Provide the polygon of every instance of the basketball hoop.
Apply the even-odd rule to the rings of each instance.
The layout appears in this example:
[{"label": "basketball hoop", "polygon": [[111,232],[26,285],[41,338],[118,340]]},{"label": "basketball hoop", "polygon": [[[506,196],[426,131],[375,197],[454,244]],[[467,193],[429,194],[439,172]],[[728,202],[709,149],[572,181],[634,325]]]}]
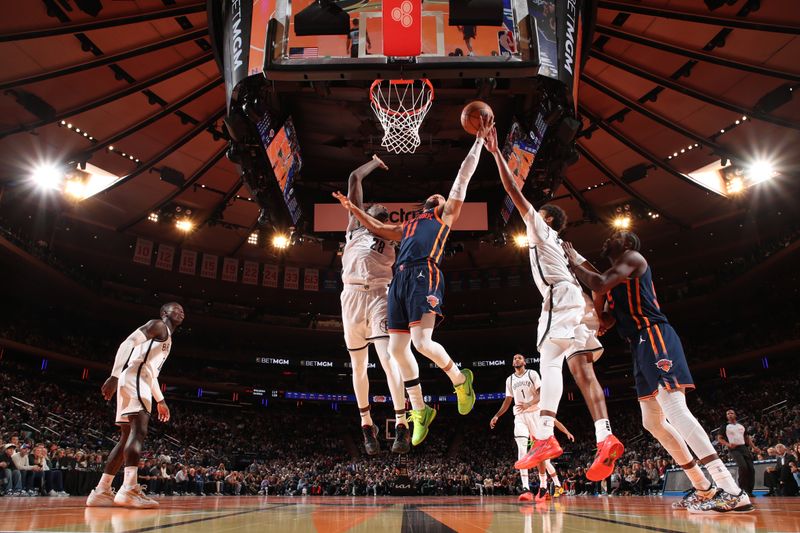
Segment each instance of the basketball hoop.
[{"label": "basketball hoop", "polygon": [[421,143],[419,132],[421,124],[429,110],[434,96],[434,88],[428,79],[412,80],[379,80],[374,81],[370,88],[370,97],[371,105],[385,132],[381,145],[389,151],[396,153],[414,153]]}]

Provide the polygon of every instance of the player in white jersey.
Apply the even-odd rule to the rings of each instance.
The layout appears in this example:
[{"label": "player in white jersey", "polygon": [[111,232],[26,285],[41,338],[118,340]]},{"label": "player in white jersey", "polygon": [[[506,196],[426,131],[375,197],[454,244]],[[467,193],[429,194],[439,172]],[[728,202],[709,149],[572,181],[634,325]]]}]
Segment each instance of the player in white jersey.
[{"label": "player in white jersey", "polygon": [[[515,416],[514,429],[514,436],[518,449],[518,459],[524,457],[528,450],[528,442],[534,440],[534,435],[540,423],[539,414],[540,408],[539,404],[540,398],[541,379],[537,371],[526,369],[525,357],[521,354],[515,354],[512,363],[515,372],[506,379],[505,400],[496,414],[490,421],[490,426],[493,430],[500,417],[507,411],[513,399],[513,412]],[[539,491],[536,496],[536,501],[544,501],[549,495],[547,488],[547,473],[554,482],[554,497],[560,497],[564,492],[554,466],[548,460],[544,460],[542,464],[538,465],[540,485]],[[530,491],[528,469],[521,469],[520,472],[523,489],[523,493],[519,496],[519,501],[530,501],[534,499]],[[574,437],[558,420],[554,420],[555,426],[567,436],[568,440],[574,441]]]},{"label": "player in white jersey", "polygon": [[[158,381],[158,376],[170,352],[173,332],[184,320],[184,311],[180,304],[172,302],[161,306],[160,318],[149,322],[136,330],[119,346],[111,374],[101,387],[101,393],[106,400],[110,400],[116,391],[117,396],[116,423],[121,428],[121,437],[109,455],[103,474],[97,486],[87,498],[86,505],[90,507],[117,506],[139,508],[157,507],[158,503],[144,494],[137,478],[140,453],[147,433],[153,400],[155,400],[160,422],[167,422],[171,417]],[[125,466],[123,484],[116,496],[110,484],[124,462]]]},{"label": "player in white jersey", "polygon": [[[370,411],[369,382],[367,374],[369,343],[374,345],[387,379],[395,412],[396,438],[391,451],[404,454],[410,450],[410,441],[405,409],[405,393],[402,379],[396,362],[388,353],[387,291],[393,277],[392,269],[395,259],[395,248],[392,242],[370,232],[350,213],[345,245],[342,257],[342,277],[344,289],[341,295],[342,317],[345,341],[351,360],[353,386],[361,418],[361,424],[366,451],[370,456],[379,453],[378,431],[373,422]],[[372,159],[352,172],[348,181],[348,200],[361,209],[363,202],[362,179],[378,168],[389,169],[376,154]],[[374,203],[367,211],[370,215],[383,222],[388,221],[388,210],[383,206]]]},{"label": "player in white jersey", "polygon": [[[558,234],[566,224],[566,215],[562,209],[552,204],[544,205],[538,212],[526,199],[499,148],[495,130],[487,136],[486,147],[494,156],[503,186],[521,215],[526,226],[533,278],[544,299],[537,334],[537,346],[541,359],[540,370],[542,374],[540,423],[529,453],[514,464],[517,469],[524,469],[559,456],[563,452],[554,436],[554,421],[563,390],[562,366],[565,358],[580,389],[594,421],[598,450],[594,462],[587,472],[587,479],[599,481],[609,476],[613,470],[615,461],[623,454],[624,446],[612,433],[603,391],[594,373],[593,364],[601,355],[603,348],[597,338],[599,322],[592,300],[584,293],[569,265]],[[582,256],[579,261],[585,266],[592,267]]]}]

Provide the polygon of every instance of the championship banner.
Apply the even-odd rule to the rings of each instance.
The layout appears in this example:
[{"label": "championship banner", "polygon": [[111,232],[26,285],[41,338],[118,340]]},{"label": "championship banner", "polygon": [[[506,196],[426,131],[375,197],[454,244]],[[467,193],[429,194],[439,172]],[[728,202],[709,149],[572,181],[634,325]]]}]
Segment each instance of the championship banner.
[{"label": "championship banner", "polygon": [[258,285],[259,263],[252,261],[244,261],[244,266],[243,270],[242,283],[250,285]]},{"label": "championship banner", "polygon": [[319,270],[315,268],[304,268],[304,274],[303,291],[312,291],[316,292],[319,291]]},{"label": "championship banner", "polygon": [[284,272],[284,281],[283,288],[295,290],[299,289],[299,267],[285,267]]},{"label": "championship banner", "polygon": [[175,249],[173,246],[165,244],[159,244],[155,266],[160,269],[172,271],[173,267],[175,255]]},{"label": "championship banner", "polygon": [[151,263],[151,258],[153,250],[153,242],[142,238],[137,238],[137,240],[134,252],[133,262],[150,266]]},{"label": "championship banner", "polygon": [[197,252],[188,250],[182,250],[180,263],[179,268],[179,272],[184,274],[188,274],[195,275],[197,267]]},{"label": "championship banner", "polygon": [[278,288],[278,266],[273,264],[265,264],[264,269],[262,285],[265,287],[274,288]]},{"label": "championship banner", "polygon": [[[338,203],[327,203],[325,204],[315,204],[314,215],[314,231],[321,232],[345,232],[348,224],[348,212]],[[488,231],[487,203],[483,202],[468,202],[463,204],[460,216],[452,228],[455,231]],[[389,223],[399,224],[411,218],[421,211],[421,205],[413,203],[385,203],[379,202],[389,210]]]},{"label": "championship banner", "polygon": [[210,254],[204,253],[202,259],[200,276],[205,278],[216,279],[217,275],[218,260],[218,256]]},{"label": "championship banner", "polygon": [[223,263],[221,279],[224,281],[233,282],[237,282],[238,278],[238,270],[239,260],[234,258],[227,258],[227,257],[223,259]]},{"label": "championship banner", "polygon": [[404,57],[418,56],[421,54],[422,40],[421,30],[422,26],[422,0],[382,0],[383,56]]}]

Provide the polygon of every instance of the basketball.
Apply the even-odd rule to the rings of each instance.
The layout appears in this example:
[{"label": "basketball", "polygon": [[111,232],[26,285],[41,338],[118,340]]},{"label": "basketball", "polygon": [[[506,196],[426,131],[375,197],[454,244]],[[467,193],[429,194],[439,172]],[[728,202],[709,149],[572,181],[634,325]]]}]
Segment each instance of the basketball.
[{"label": "basketball", "polygon": [[467,104],[462,111],[461,116],[461,123],[463,128],[469,133],[475,135],[480,127],[481,125],[481,117],[484,116],[493,117],[493,112],[490,106],[484,102],[479,100],[477,100]]}]

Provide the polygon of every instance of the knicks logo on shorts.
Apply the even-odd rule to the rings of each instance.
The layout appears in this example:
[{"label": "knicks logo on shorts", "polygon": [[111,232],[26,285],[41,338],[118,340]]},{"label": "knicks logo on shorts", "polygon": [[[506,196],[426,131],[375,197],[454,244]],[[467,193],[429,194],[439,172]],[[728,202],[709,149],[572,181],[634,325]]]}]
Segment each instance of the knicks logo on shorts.
[{"label": "knicks logo on shorts", "polygon": [[673,365],[672,361],[668,359],[660,359],[655,363],[658,368],[662,371],[665,372],[669,372]]},{"label": "knicks logo on shorts", "polygon": [[431,308],[436,308],[439,304],[439,298],[434,295],[427,295],[426,299]]}]

